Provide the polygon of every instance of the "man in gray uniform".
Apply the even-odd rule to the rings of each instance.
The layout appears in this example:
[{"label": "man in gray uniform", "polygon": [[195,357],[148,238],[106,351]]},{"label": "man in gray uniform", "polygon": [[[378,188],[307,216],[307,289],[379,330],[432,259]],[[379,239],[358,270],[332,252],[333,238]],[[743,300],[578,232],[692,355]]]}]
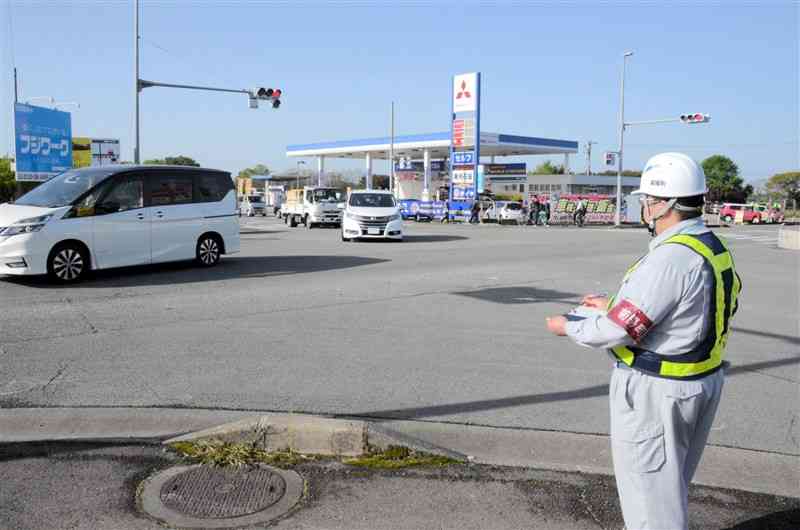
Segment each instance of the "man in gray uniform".
[{"label": "man in gray uniform", "polygon": [[701,215],[706,185],[703,170],[685,154],[667,153],[650,158],[642,175],[640,191],[644,219],[654,237],[649,246],[649,252],[627,271],[617,296],[609,300],[592,294],[584,298],[581,306],[568,315],[548,318],[547,327],[557,335],[565,335],[582,346],[608,349],[616,365],[609,386],[612,454],[619,497],[627,530],[688,530],[688,487],[699,462],[717,409],[724,381],[724,351],[741,284],[726,245],[704,226]]}]

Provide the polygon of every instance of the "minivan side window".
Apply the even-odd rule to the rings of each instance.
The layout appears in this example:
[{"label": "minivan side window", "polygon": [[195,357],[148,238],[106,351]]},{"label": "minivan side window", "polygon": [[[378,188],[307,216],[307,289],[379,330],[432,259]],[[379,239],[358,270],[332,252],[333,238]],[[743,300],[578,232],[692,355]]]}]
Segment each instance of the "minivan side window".
[{"label": "minivan side window", "polygon": [[125,211],[144,207],[144,196],[143,183],[141,177],[134,175],[126,175],[120,178],[115,178],[109,191],[101,198],[100,202],[96,207],[96,214],[124,212]]},{"label": "minivan side window", "polygon": [[184,204],[189,204],[193,202],[194,179],[188,174],[184,175],[174,174],[155,174],[148,176],[148,182],[150,201],[150,206],[160,206]]},{"label": "minivan side window", "polygon": [[[233,183],[231,178],[223,174],[195,174],[195,186],[196,202],[217,202],[223,200],[229,191],[233,189]],[[241,202],[248,201],[247,197],[242,197]]]}]

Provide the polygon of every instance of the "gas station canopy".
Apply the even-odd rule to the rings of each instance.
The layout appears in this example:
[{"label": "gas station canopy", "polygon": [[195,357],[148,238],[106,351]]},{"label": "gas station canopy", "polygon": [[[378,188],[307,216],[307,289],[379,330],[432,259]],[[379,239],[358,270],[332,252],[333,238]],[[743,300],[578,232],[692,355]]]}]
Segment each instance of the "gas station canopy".
[{"label": "gas station canopy", "polygon": [[[578,142],[574,141],[481,132],[480,137],[480,153],[481,157],[569,154],[578,153]],[[308,144],[288,145],[286,153],[288,157],[360,158],[388,159],[392,141],[391,137],[382,137]],[[451,132],[441,132],[429,134],[394,136],[393,148],[395,158],[422,159],[426,150],[431,159],[446,159],[450,154]]]}]

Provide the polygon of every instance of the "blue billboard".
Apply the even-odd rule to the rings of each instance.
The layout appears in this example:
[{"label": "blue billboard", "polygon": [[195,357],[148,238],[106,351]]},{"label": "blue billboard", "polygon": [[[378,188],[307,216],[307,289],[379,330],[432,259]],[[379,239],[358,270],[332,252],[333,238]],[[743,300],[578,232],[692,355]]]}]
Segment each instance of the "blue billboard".
[{"label": "blue billboard", "polygon": [[72,137],[70,113],[24,104],[16,103],[15,111],[16,179],[20,181],[30,181],[39,182],[47,180],[56,174],[72,168]]}]

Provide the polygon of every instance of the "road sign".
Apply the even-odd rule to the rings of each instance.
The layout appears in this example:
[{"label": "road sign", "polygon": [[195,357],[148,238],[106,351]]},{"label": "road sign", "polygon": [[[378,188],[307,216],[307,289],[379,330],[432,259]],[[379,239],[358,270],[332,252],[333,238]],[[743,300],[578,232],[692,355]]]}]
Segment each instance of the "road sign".
[{"label": "road sign", "polygon": [[15,103],[16,176],[16,181],[25,181],[42,182],[61,172],[72,168],[72,142],[71,117],[70,113],[25,104]]}]

